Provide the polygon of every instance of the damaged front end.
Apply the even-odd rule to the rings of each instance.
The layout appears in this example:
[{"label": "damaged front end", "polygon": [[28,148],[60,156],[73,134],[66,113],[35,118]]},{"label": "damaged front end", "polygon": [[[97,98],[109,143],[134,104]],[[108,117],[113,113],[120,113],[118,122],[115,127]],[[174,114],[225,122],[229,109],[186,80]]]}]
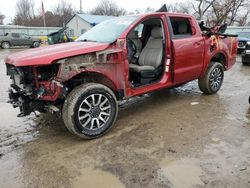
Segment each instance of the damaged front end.
[{"label": "damaged front end", "polygon": [[15,108],[20,107],[20,113],[18,117],[26,116],[36,111],[43,112],[47,112],[53,110],[54,112],[60,110],[55,107],[60,97],[59,96],[62,92],[64,88],[55,79],[59,69],[59,65],[53,65],[37,67],[36,66],[26,67],[16,67],[10,64],[6,64],[7,71],[7,75],[9,75],[12,82],[9,91],[9,101],[13,106]]},{"label": "damaged front end", "polygon": [[[122,77],[123,73],[123,68],[120,63],[122,60],[122,51],[119,49],[107,49],[97,52],[79,55],[71,57],[58,59],[49,64],[43,65],[15,66],[9,58],[6,59],[7,76],[8,74],[12,81],[9,93],[10,102],[15,108],[19,107],[21,112],[18,117],[26,116],[35,111],[44,112],[49,112],[60,115],[63,104],[69,92],[73,90],[76,86],[89,81],[94,82],[102,83],[116,90],[113,84],[115,80],[118,89],[124,88],[123,84],[124,82]],[[104,76],[99,75],[106,75]]]}]

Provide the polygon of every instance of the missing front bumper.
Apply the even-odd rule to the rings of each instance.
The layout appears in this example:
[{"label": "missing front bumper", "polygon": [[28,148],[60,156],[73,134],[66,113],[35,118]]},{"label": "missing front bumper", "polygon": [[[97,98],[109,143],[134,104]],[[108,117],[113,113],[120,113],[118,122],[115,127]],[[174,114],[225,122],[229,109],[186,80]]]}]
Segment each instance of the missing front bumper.
[{"label": "missing front bumper", "polygon": [[17,92],[14,92],[11,88],[9,91],[9,103],[11,103],[12,104],[14,108],[18,108],[18,106],[20,110],[20,114],[16,115],[19,117],[23,117],[31,114],[31,113],[36,111],[45,112],[45,106],[43,101],[37,101],[30,99],[30,97]]}]

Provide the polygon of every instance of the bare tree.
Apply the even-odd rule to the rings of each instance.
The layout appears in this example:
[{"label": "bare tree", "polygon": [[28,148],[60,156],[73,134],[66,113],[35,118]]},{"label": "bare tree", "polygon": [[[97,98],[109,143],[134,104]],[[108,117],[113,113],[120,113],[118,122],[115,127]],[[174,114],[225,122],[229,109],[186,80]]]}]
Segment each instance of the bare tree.
[{"label": "bare tree", "polygon": [[30,0],[18,0],[16,4],[16,11],[17,11],[16,15],[14,19],[14,24],[23,25],[27,25],[31,19],[32,20],[35,16],[34,11],[34,2]]},{"label": "bare tree", "polygon": [[191,4],[195,15],[198,20],[202,20],[204,17],[204,16],[209,10],[215,2],[217,0],[194,0]]},{"label": "bare tree", "polygon": [[[239,19],[242,21],[245,19],[246,21],[244,22],[247,22],[247,16],[249,15],[249,11],[248,13],[250,2],[249,0],[220,0],[222,1],[217,0],[212,6],[212,10],[214,18],[213,20],[214,24],[218,25],[223,23],[227,23],[230,25],[234,24],[238,21],[236,20]],[[242,14],[244,12],[247,14]]]},{"label": "bare tree", "polygon": [[238,14],[237,17],[235,21],[236,22],[238,26],[250,26],[250,19],[249,21],[250,13],[250,9],[249,9],[246,11],[242,14],[242,12],[239,16]]},{"label": "bare tree", "polygon": [[245,0],[231,0],[231,4],[232,8],[231,7],[230,13],[228,17],[228,22],[229,20],[228,24],[230,25],[235,22],[237,14],[242,7],[247,5],[247,1]]},{"label": "bare tree", "polygon": [[91,14],[98,15],[116,16],[126,15],[124,14],[126,14],[126,10],[122,8],[118,7],[118,6],[115,2],[108,0],[102,0],[95,8],[90,11]]},{"label": "bare tree", "polygon": [[55,26],[64,26],[70,18],[74,15],[74,11],[72,7],[72,4],[71,3],[67,3],[65,0],[61,0],[57,5],[52,12],[54,16],[54,19],[53,19],[55,23]]},{"label": "bare tree", "polygon": [[5,18],[5,15],[4,15],[0,13],[0,25],[2,25]]},{"label": "bare tree", "polygon": [[[191,8],[189,3],[185,2],[181,3],[174,3],[166,5],[166,4],[161,7],[161,9],[158,9],[157,12],[162,11],[172,12],[185,13],[187,14],[191,12]],[[156,10],[154,8],[148,7],[145,9],[135,9],[135,11],[128,14],[138,14],[145,13],[156,12]]]},{"label": "bare tree", "polygon": [[[33,1],[29,0],[18,0],[17,5],[17,12],[15,17],[13,21],[13,23],[17,25],[34,26],[43,26],[43,16],[41,15],[35,15],[34,12],[34,5]],[[61,0],[54,8],[53,11],[46,11],[45,14],[46,22],[46,26],[51,27],[60,27],[64,26],[67,21],[74,15],[74,11],[72,7],[71,3],[67,3],[65,0]]]},{"label": "bare tree", "polygon": [[168,12],[172,12],[183,13],[190,14],[191,12],[191,6],[189,2],[185,2],[181,3],[173,3],[166,6]]},{"label": "bare tree", "polygon": [[147,7],[144,12],[146,13],[150,13],[155,12],[155,9],[150,7]]}]

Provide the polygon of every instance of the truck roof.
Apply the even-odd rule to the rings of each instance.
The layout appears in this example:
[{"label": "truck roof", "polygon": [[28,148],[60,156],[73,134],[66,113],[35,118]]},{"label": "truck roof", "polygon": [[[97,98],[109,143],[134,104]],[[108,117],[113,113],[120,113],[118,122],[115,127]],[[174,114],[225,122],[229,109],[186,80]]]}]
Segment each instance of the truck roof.
[{"label": "truck roof", "polygon": [[160,15],[165,14],[167,16],[174,16],[189,17],[194,17],[192,15],[184,13],[177,13],[163,12],[153,12],[155,13],[150,13],[140,14],[136,14],[139,16],[154,15]]}]

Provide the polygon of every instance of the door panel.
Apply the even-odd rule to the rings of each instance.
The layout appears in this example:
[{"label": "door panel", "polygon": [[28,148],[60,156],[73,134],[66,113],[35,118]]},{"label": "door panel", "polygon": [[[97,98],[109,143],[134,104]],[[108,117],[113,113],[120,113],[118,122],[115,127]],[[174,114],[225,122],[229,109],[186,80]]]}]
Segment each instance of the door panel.
[{"label": "door panel", "polygon": [[20,35],[17,33],[12,33],[11,36],[11,44],[15,46],[19,46],[20,44]]},{"label": "door panel", "polygon": [[175,53],[174,60],[175,61],[174,68],[175,72],[174,81],[177,83],[179,83],[187,81],[198,78],[202,70],[203,66],[204,46],[204,42],[203,37],[192,37],[194,36],[186,38],[178,39],[174,39],[173,42],[174,49]]},{"label": "door panel", "polygon": [[31,39],[29,39],[29,36],[25,34],[20,34],[20,45],[30,46],[31,44]]}]

